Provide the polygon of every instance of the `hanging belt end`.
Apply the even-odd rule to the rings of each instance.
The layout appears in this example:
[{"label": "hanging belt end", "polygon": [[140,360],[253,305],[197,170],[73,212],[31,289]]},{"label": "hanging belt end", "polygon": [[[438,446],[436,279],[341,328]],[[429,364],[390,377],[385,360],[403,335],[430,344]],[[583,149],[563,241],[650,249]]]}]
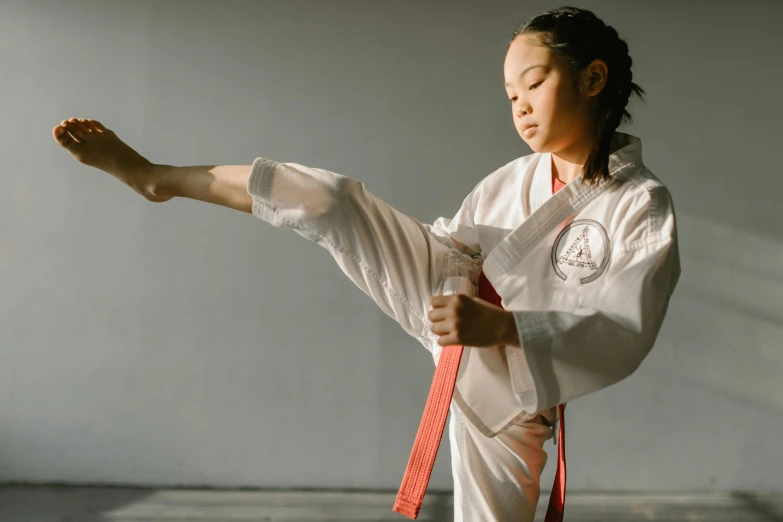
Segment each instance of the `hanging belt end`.
[{"label": "hanging belt end", "polygon": [[421,504],[414,503],[398,497],[396,500],[393,511],[402,515],[408,518],[415,520],[418,516],[421,506]]}]

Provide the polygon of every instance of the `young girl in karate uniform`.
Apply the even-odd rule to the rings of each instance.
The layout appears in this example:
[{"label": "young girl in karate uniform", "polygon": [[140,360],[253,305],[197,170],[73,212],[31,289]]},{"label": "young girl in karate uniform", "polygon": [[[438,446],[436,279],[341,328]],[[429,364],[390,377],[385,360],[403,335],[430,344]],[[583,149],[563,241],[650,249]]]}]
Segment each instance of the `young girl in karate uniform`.
[{"label": "young girl in karate uniform", "polygon": [[[673,207],[667,188],[642,163],[640,139],[617,131],[620,123],[631,118],[626,108],[631,95],[645,92],[633,82],[628,47],[615,31],[588,10],[565,7],[531,17],[511,37],[503,66],[505,87],[514,128],[533,152],[499,167],[476,184],[452,219],[440,218],[429,226],[399,212],[369,192],[361,181],[322,169],[258,158],[250,165],[176,167],[151,163],[96,120],[77,118],[63,121],[53,129],[54,139],[80,162],[107,172],[153,203],[183,196],[247,212],[279,228],[287,228],[327,249],[349,279],[432,353],[436,363],[443,345],[465,345],[449,425],[454,485],[455,522],[532,521],[540,495],[539,479],[547,458],[542,444],[553,436],[558,405],[610,385],[631,374],[652,347],[680,272]],[[455,270],[466,276],[475,292],[443,296],[444,282]],[[477,297],[481,282],[491,284],[502,304]]]}]

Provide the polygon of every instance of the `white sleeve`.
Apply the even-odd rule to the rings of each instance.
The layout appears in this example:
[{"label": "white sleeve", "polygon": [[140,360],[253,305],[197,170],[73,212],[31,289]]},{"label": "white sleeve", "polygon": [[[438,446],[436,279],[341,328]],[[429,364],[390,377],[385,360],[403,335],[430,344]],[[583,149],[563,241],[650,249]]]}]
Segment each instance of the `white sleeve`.
[{"label": "white sleeve", "polygon": [[660,238],[621,252],[614,251],[602,285],[573,312],[551,311],[513,311],[521,347],[505,347],[514,392],[525,411],[541,411],[611,385],[633,373],[653,346],[667,309],[669,300],[679,277],[679,261],[676,232],[669,237]]}]

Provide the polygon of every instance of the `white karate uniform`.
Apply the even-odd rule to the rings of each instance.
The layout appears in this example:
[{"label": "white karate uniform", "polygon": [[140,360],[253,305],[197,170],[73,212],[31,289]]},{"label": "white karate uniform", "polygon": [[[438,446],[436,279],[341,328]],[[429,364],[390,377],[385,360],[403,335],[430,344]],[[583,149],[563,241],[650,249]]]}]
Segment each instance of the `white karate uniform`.
[{"label": "white karate uniform", "polygon": [[617,132],[622,147],[609,156],[610,179],[593,188],[578,178],[552,195],[551,153],[533,153],[514,160],[483,178],[466,197],[453,219],[439,218],[430,226],[403,214],[366,190],[361,181],[321,169],[257,158],[253,163],[247,189],[253,200],[253,214],[279,228],[289,228],[327,249],[345,274],[407,332],[429,350],[437,364],[441,348],[427,318],[432,296],[441,295],[445,279],[455,276],[469,277],[477,294],[478,272],[482,269],[515,320],[521,346],[465,347],[453,397],[449,427],[454,485],[455,522],[532,521],[539,495],[539,478],[547,457],[542,446],[554,431],[540,422],[541,414],[552,423],[557,405],[615,383],[633,373],[652,347],[680,273],[674,210],[668,190],[642,162],[640,138]]}]

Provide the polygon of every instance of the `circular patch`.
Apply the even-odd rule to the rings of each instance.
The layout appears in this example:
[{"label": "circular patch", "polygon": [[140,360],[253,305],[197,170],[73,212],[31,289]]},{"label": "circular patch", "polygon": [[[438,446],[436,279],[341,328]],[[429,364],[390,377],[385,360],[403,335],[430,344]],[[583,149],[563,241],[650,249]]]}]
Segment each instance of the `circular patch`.
[{"label": "circular patch", "polygon": [[587,219],[574,221],[564,228],[557,237],[554,243],[552,251],[552,265],[558,276],[565,281],[571,277],[578,278],[582,284],[589,283],[599,277],[606,267],[610,256],[609,239],[604,227],[596,221]]}]

